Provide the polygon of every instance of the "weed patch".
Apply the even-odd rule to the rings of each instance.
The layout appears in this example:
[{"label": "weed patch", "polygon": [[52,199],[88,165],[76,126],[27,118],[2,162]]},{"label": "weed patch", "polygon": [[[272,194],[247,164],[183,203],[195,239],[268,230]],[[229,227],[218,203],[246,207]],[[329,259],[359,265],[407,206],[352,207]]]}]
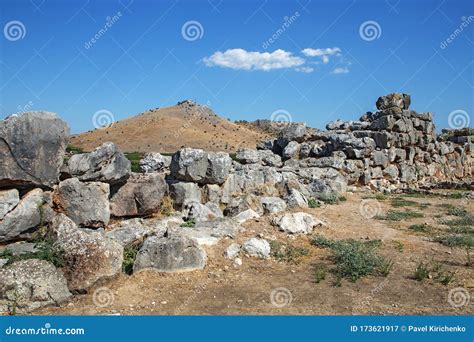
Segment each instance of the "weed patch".
[{"label": "weed patch", "polygon": [[421,218],[425,216],[421,213],[420,213],[410,210],[403,211],[399,211],[389,210],[387,214],[384,216],[377,216],[376,218],[381,220],[396,221],[406,220],[414,218]]},{"label": "weed patch", "polygon": [[294,246],[288,243],[282,243],[278,241],[270,241],[271,253],[272,257],[279,261],[289,262],[294,263],[298,263],[302,257],[309,255],[309,251],[305,248],[299,247]]},{"label": "weed patch", "polygon": [[335,267],[330,271],[336,275],[336,287],[342,278],[346,278],[355,281],[363,276],[372,275],[381,275],[386,276],[391,270],[393,263],[380,256],[375,253],[375,249],[381,244],[380,240],[372,240],[363,242],[350,239],[338,241],[327,239],[318,235],[312,242],[312,244],[322,248],[328,248],[333,252],[331,258],[335,263]]}]

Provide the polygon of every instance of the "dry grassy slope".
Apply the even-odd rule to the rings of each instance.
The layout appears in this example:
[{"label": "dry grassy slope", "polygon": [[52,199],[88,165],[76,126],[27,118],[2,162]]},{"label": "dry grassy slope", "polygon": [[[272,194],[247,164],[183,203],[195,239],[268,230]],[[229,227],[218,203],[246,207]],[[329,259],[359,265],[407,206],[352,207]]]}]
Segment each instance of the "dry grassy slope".
[{"label": "dry grassy slope", "polygon": [[189,147],[200,148],[211,151],[220,151],[235,152],[238,147],[255,147],[257,142],[268,137],[268,135],[260,131],[250,129],[234,123],[215,114],[206,107],[185,103],[174,106],[151,110],[114,123],[106,127],[72,136],[70,140],[71,144],[82,148],[87,151],[92,150],[104,142],[111,141],[118,145],[122,151],[130,152],[134,151],[141,152],[174,152],[182,147]]}]

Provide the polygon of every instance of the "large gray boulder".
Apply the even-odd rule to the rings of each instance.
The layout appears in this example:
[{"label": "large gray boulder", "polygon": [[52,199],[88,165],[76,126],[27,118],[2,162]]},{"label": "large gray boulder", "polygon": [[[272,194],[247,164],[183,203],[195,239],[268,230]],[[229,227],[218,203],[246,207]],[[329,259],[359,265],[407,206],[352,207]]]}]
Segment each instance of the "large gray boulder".
[{"label": "large gray boulder", "polygon": [[204,183],[209,184],[223,184],[227,178],[229,174],[232,164],[232,160],[228,153],[222,152],[208,152],[208,166]]},{"label": "large gray boulder", "polygon": [[215,244],[225,237],[235,238],[238,233],[241,229],[241,226],[235,220],[226,218],[219,218],[212,221],[199,222],[193,227],[175,227],[168,230],[168,236],[178,235],[179,236],[185,236],[193,239],[200,245],[210,246]]},{"label": "large gray boulder", "polygon": [[67,172],[71,177],[75,177],[82,181],[97,181],[112,184],[120,183],[128,178],[131,172],[131,163],[113,142],[106,142],[90,153],[76,154],[71,157],[67,164]]},{"label": "large gray boulder", "polygon": [[409,108],[411,100],[410,95],[399,93],[392,93],[387,95],[379,97],[376,102],[377,109],[382,110],[384,110],[394,108],[405,109],[405,110]]},{"label": "large gray boulder", "polygon": [[139,164],[141,171],[145,173],[156,172],[160,172],[165,170],[169,168],[171,163],[171,156],[165,156],[159,153],[155,152],[151,152],[146,154],[143,159],[140,160]]},{"label": "large gray boulder", "polygon": [[201,202],[202,195],[201,190],[197,184],[190,182],[176,182],[170,184],[169,187],[170,194],[174,204],[177,209],[181,209],[184,203],[191,201]]},{"label": "large gray boulder", "polygon": [[176,179],[187,181],[196,182],[203,182],[206,177],[207,168],[208,166],[207,153],[201,149],[185,148],[173,154],[170,167],[171,173]]},{"label": "large gray boulder", "polygon": [[161,206],[164,195],[167,193],[168,187],[163,175],[155,173],[149,174],[133,174],[124,185],[120,187],[116,193],[114,193],[110,200],[111,215],[118,217],[143,216],[158,212]]},{"label": "large gray boulder", "polygon": [[81,182],[76,178],[72,178],[61,182],[56,188],[53,196],[55,204],[58,208],[75,222],[78,226],[95,228],[104,227],[108,224],[110,218],[109,197],[109,184],[98,182]]},{"label": "large gray boulder", "polygon": [[10,186],[21,187],[52,187],[58,180],[61,167],[63,163],[69,134],[69,128],[66,122],[54,113],[44,112],[29,112],[17,115],[13,115],[0,122],[0,187]]},{"label": "large gray boulder", "polygon": [[15,208],[7,213],[0,222],[0,242],[10,241],[25,237],[32,232],[33,229],[38,227],[43,223],[44,197],[42,189],[33,189],[24,196]]},{"label": "large gray boulder", "polygon": [[200,149],[184,148],[173,155],[170,167],[172,175],[179,180],[195,182],[201,184],[220,184],[224,183],[228,176],[232,164],[232,160],[227,153],[221,152],[210,152],[208,153]]},{"label": "large gray boulder", "polygon": [[249,194],[238,197],[232,198],[230,202],[226,207],[224,211],[224,215],[229,216],[235,216],[244,211],[251,209],[259,214],[263,214],[264,211],[260,198],[253,194]]},{"label": "large gray boulder", "polygon": [[252,238],[248,240],[243,244],[242,248],[248,255],[261,258],[269,258],[270,256],[270,252],[271,250],[270,245],[267,240],[256,238]]},{"label": "large gray boulder", "polygon": [[64,271],[68,284],[69,290],[86,290],[99,280],[111,277],[121,272],[123,257],[123,247],[117,242],[106,237],[101,233],[79,229],[73,221],[63,214],[59,214],[53,218],[51,228],[49,234],[53,242],[64,251],[65,266]]},{"label": "large gray boulder", "polygon": [[18,313],[27,313],[46,306],[57,305],[62,303],[72,296],[68,289],[67,282],[61,271],[57,269],[50,263],[44,260],[32,259],[15,262],[7,267],[0,268],[0,312],[16,311]]},{"label": "large gray boulder", "polygon": [[297,213],[291,213],[280,216],[274,218],[272,222],[274,225],[279,227],[279,230],[291,234],[298,234],[296,233],[308,234],[312,233],[314,227],[323,225],[323,222],[315,218],[311,215],[303,212]]},{"label": "large gray boulder", "polygon": [[213,220],[217,218],[222,218],[223,214],[220,208],[215,204],[211,202],[207,203],[204,205],[196,201],[185,202],[183,206],[183,220],[187,221],[202,222]]},{"label": "large gray boulder", "polygon": [[138,253],[133,268],[134,272],[148,268],[152,268],[161,272],[182,272],[202,269],[205,267],[207,258],[206,253],[193,239],[183,236],[174,235],[170,237],[161,237],[153,236],[146,239],[142,247]]},{"label": "large gray boulder", "polygon": [[286,210],[287,206],[285,201],[282,199],[278,197],[261,197],[260,199],[265,214],[272,214],[280,212]]},{"label": "large gray boulder", "polygon": [[18,204],[20,199],[19,197],[19,193],[17,189],[9,189],[11,190],[0,191],[0,220],[2,220],[8,212],[9,212]]},{"label": "large gray boulder", "polygon": [[259,151],[254,149],[246,148],[242,148],[242,149],[237,150],[235,159],[240,163],[243,164],[252,164],[259,163],[260,161]]}]

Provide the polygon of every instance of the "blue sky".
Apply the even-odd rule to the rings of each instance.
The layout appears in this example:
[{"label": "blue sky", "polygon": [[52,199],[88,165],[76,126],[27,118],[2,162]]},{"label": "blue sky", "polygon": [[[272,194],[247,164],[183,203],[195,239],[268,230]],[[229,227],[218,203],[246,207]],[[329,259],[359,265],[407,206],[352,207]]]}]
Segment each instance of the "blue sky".
[{"label": "blue sky", "polygon": [[356,120],[366,111],[373,110],[377,97],[386,93],[400,91],[411,94],[413,110],[434,112],[437,127],[447,127],[449,112],[463,110],[472,127],[474,108],[474,1],[394,0],[319,1],[313,0],[281,1],[221,1],[79,0],[0,0],[0,23],[3,33],[0,39],[0,118],[24,110],[46,110],[56,112],[68,121],[73,133],[95,128],[94,113],[107,111],[113,119],[118,120],[152,108],[172,105],[181,100],[189,98],[210,106],[220,115],[233,119],[273,118],[307,122],[310,126],[323,128],[328,121],[338,118]]}]

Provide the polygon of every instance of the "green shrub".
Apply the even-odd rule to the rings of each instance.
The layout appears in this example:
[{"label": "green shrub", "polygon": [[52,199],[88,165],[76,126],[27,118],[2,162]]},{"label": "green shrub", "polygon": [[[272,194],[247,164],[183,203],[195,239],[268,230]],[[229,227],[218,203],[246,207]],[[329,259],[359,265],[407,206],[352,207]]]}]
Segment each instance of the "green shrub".
[{"label": "green shrub", "polygon": [[271,256],[275,258],[276,260],[281,261],[287,262],[298,263],[302,257],[306,256],[310,253],[306,248],[294,246],[288,243],[283,243],[273,240],[275,241],[270,241],[271,252]]},{"label": "green shrub", "polygon": [[133,266],[136,259],[137,254],[140,248],[139,244],[130,246],[124,248],[123,259],[122,267],[122,271],[130,276],[133,272]]},{"label": "green shrub", "polygon": [[141,171],[139,164],[140,160],[143,158],[143,154],[139,152],[126,152],[124,153],[127,159],[130,160],[131,164],[131,168],[132,172],[137,172],[137,173]]},{"label": "green shrub", "polygon": [[389,210],[387,214],[384,216],[377,216],[376,218],[378,219],[392,221],[396,221],[407,220],[413,218],[420,218],[425,216],[421,213],[415,212],[410,210],[402,211],[404,212],[400,211]]},{"label": "green shrub", "polygon": [[84,150],[80,147],[75,146],[71,144],[68,144],[66,148],[66,152],[74,154],[80,154],[84,153]]},{"label": "green shrub", "polygon": [[409,226],[408,229],[417,232],[428,232],[432,230],[433,228],[429,225],[425,223],[423,224],[414,224]]},{"label": "green shrub", "polygon": [[191,228],[195,226],[196,224],[195,220],[194,219],[190,219],[192,220],[189,220],[181,224],[180,227],[187,228]]},{"label": "green shrub", "polygon": [[320,203],[315,199],[314,198],[311,198],[308,200],[308,204],[309,208],[318,208],[320,207]]},{"label": "green shrub", "polygon": [[416,267],[414,273],[413,278],[419,281],[421,281],[427,278],[428,278],[430,272],[429,269],[428,264],[426,264],[422,262],[420,262]]},{"label": "green shrub", "polygon": [[401,198],[394,198],[393,200],[392,198],[391,204],[393,207],[397,207],[397,208],[401,207],[412,206],[417,206],[418,204],[418,203],[414,201],[408,200]]},{"label": "green shrub", "polygon": [[55,244],[50,240],[43,240],[36,243],[35,246],[36,251],[32,252],[23,253],[18,255],[13,255],[12,252],[7,249],[0,253],[0,258],[8,260],[6,265],[8,265],[16,261],[30,259],[38,259],[47,261],[51,263],[56,267],[62,267],[65,265],[64,252],[60,247]]},{"label": "green shrub", "polygon": [[460,247],[473,248],[474,246],[474,236],[470,234],[461,234],[457,235],[449,235],[439,236],[435,238],[435,241],[440,243],[449,247]]},{"label": "green shrub", "polygon": [[382,259],[379,266],[378,267],[378,273],[383,276],[386,277],[388,276],[391,271],[395,262],[390,259]]},{"label": "green shrub", "polygon": [[326,278],[327,268],[326,264],[318,263],[313,265],[313,269],[315,281],[317,283],[319,283]]},{"label": "green shrub", "polygon": [[402,253],[404,251],[404,247],[405,247],[403,243],[404,242],[398,241],[394,241],[394,245],[395,247],[398,251],[398,252]]},{"label": "green shrub", "polygon": [[331,249],[332,253],[331,259],[335,262],[335,268],[330,270],[336,275],[336,279],[348,278],[353,282],[364,276],[371,275],[387,275],[393,264],[375,253],[375,249],[381,244],[381,240],[372,240],[363,242],[350,239],[337,241],[318,236],[311,242],[318,247]]},{"label": "green shrub", "polygon": [[468,215],[468,213],[465,208],[461,207],[458,207],[452,206],[448,208],[447,214],[453,216],[464,217]]}]

